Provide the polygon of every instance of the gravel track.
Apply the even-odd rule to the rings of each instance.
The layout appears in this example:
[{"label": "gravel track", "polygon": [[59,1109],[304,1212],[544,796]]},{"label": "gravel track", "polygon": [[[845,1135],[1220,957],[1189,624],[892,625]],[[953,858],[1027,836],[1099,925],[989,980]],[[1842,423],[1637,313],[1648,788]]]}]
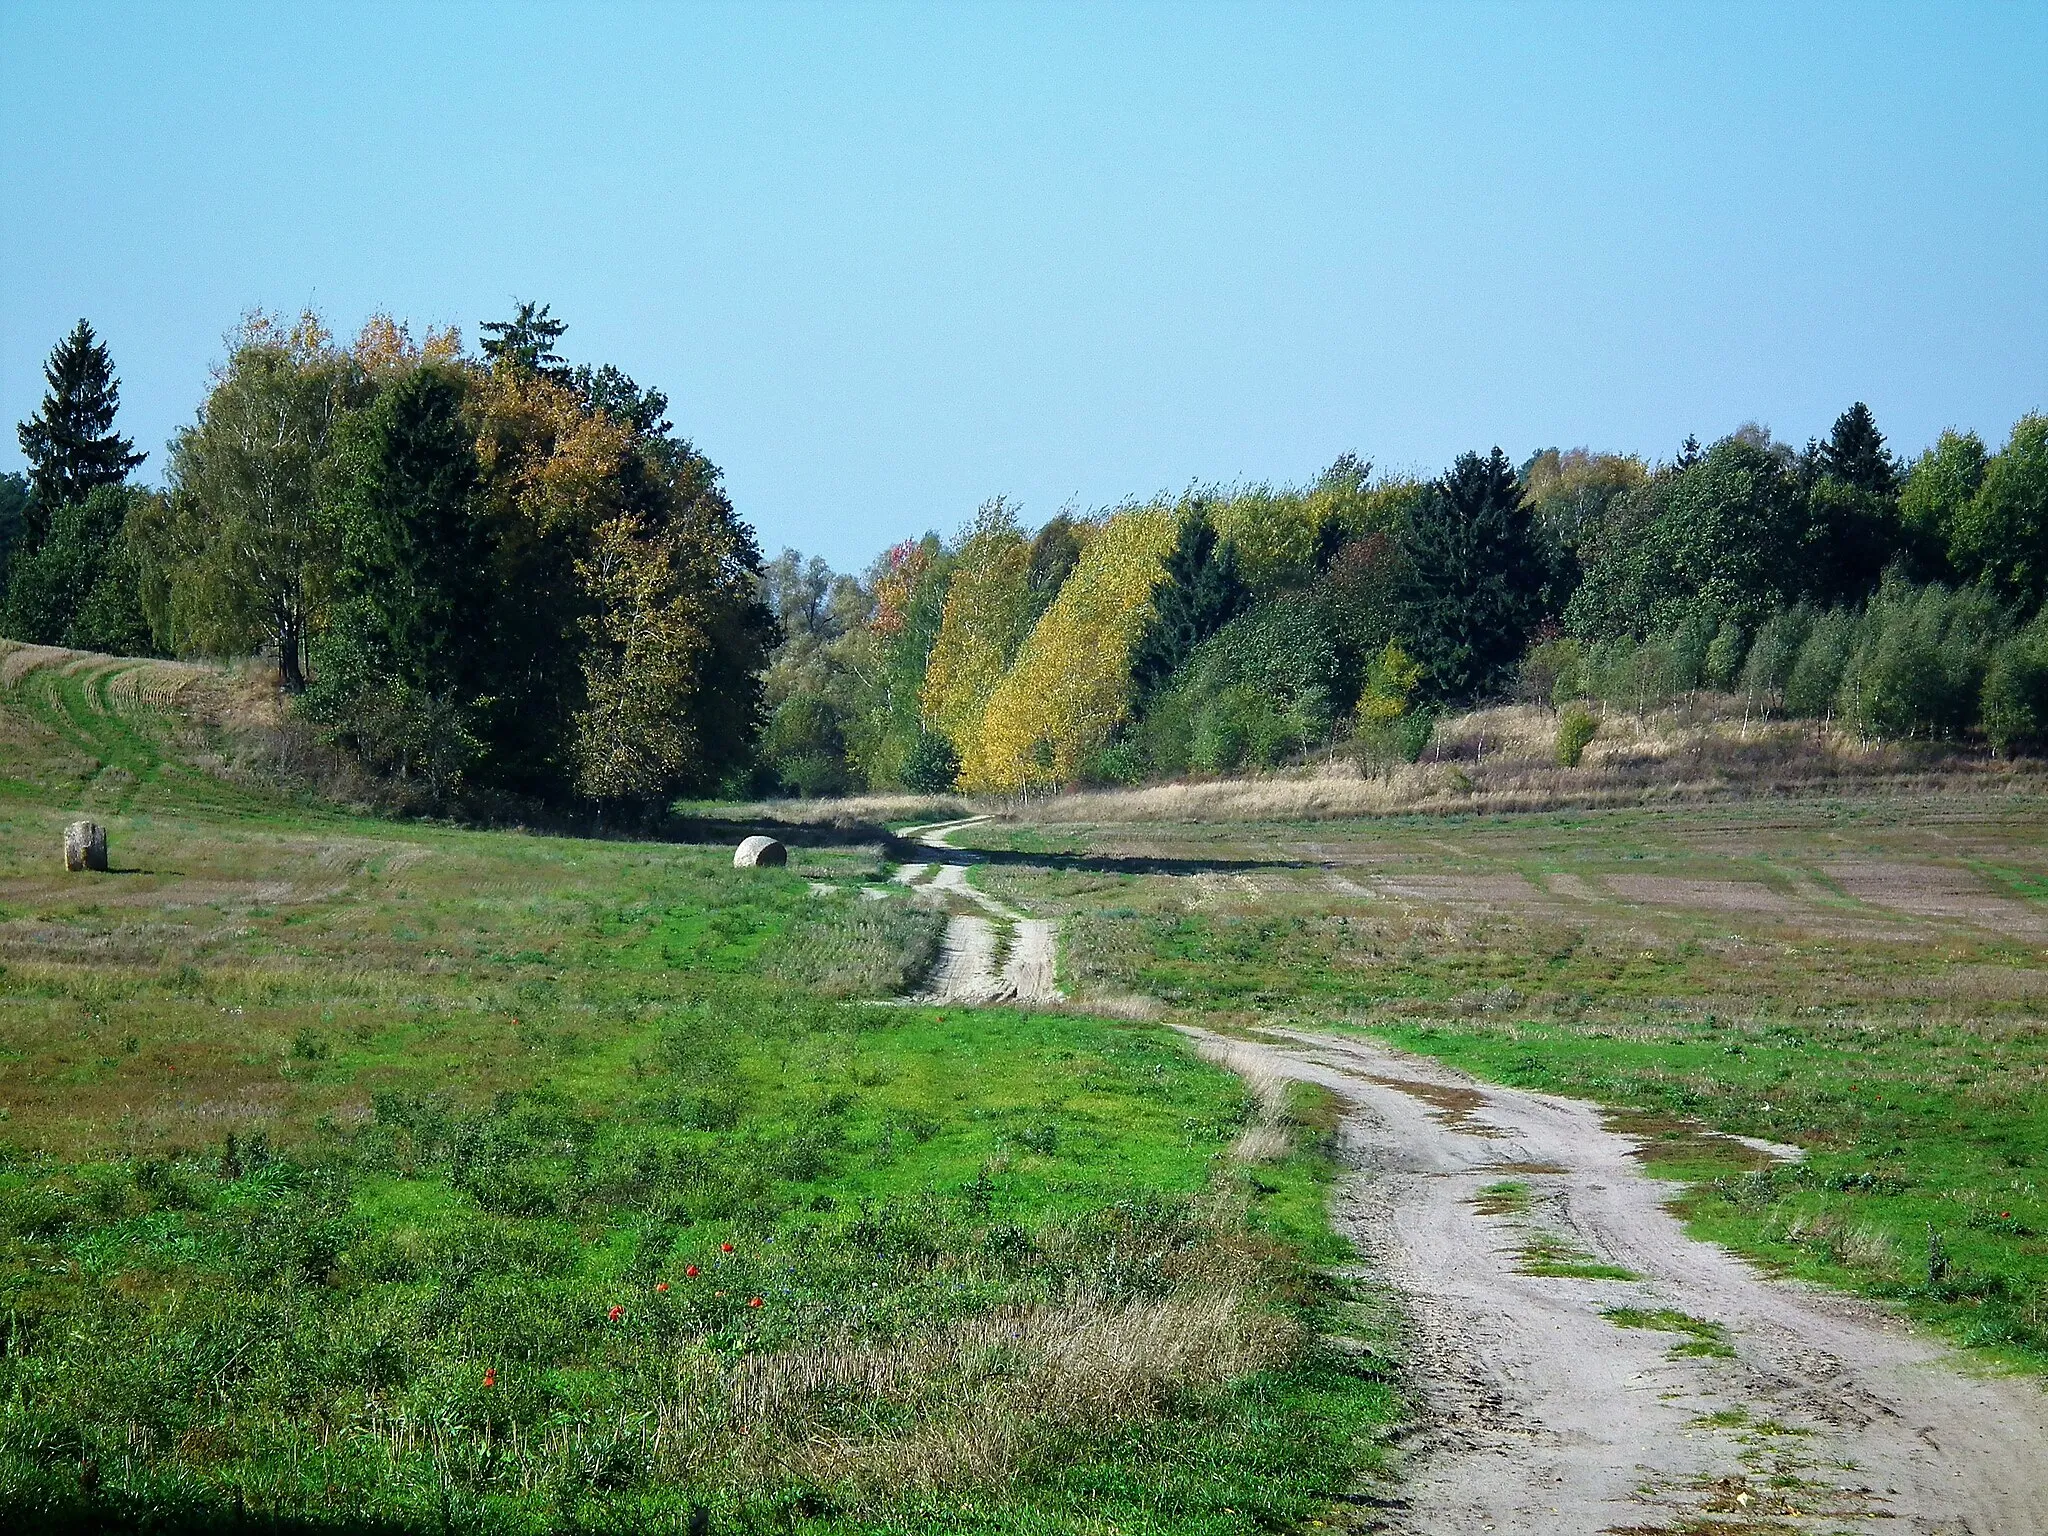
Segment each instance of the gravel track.
[{"label": "gravel track", "polygon": [[[1690,1238],[1665,1205],[1673,1187],[1642,1172],[1634,1139],[1607,1129],[1595,1105],[1486,1084],[1368,1040],[1274,1030],[1255,1049],[1275,1071],[1330,1087],[1347,1102],[1340,1145],[1354,1172],[1341,1188],[1336,1219],[1368,1259],[1367,1274],[1399,1291],[1408,1320],[1409,1376],[1424,1405],[1423,1421],[1407,1448],[1402,1485],[1374,1528],[1410,1536],[1482,1533],[1870,1532],[2030,1536],[2048,1532],[2048,1395],[2026,1378],[1990,1376],[1884,1312],[1844,1296],[1766,1277],[1719,1247]],[[1636,1279],[1529,1272],[1532,1245],[1558,1269],[1612,1266]],[[1663,1326],[1620,1326],[1607,1310],[1628,1309]],[[1527,1196],[1482,1193],[1506,1180],[1525,1186]]]}]

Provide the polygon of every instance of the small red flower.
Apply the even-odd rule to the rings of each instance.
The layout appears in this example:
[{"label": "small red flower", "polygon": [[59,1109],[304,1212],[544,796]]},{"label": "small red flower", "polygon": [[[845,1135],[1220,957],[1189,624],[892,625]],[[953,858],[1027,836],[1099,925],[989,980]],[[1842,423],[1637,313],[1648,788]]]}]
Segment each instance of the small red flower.
[{"label": "small red flower", "polygon": [[484,1373],[482,1385],[486,1388],[494,1388],[496,1384],[496,1372],[494,1367],[487,1367]]},{"label": "small red flower", "polygon": [[700,1273],[699,1267],[693,1264],[686,1267],[686,1276],[692,1278],[697,1277]]},{"label": "small red flower", "polygon": [[725,1253],[730,1253],[734,1251],[734,1245],[730,1242],[723,1242],[721,1245],[721,1251]]},{"label": "small red flower", "polygon": [[2011,1213],[2007,1211],[2002,1213],[2001,1211],[1999,1219],[2004,1220],[2009,1220],[2011,1217]]},{"label": "small red flower", "polygon": [[658,1282],[654,1288],[657,1293],[664,1293],[668,1291],[670,1287],[668,1282]]},{"label": "small red flower", "polygon": [[614,1305],[609,1310],[608,1317],[610,1321],[616,1322],[622,1317],[623,1309],[621,1305]]},{"label": "small red flower", "polygon": [[755,1296],[750,1299],[748,1303],[748,1307],[758,1309],[764,1305],[763,1297]]}]

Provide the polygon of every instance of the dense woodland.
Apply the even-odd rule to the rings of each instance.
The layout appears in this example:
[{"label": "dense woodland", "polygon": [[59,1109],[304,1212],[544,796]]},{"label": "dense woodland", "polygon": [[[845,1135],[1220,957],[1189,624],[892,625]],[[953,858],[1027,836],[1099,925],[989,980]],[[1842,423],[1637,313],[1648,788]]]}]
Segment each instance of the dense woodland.
[{"label": "dense woodland", "polygon": [[831,794],[863,789],[1027,791],[1269,766],[1338,748],[1375,763],[1416,757],[1440,711],[1502,696],[1641,711],[1703,688],[1739,694],[1751,713],[1832,719],[1869,736],[1982,740],[2002,754],[2048,746],[2048,416],[2025,415],[1999,448],[1954,430],[1906,463],[1859,402],[1801,449],[1753,425],[1659,463],[1583,449],[1463,455],[1434,481],[1385,476],[1349,453],[1304,487],[1203,487],[1029,526],[998,496],[956,533],[897,544],[857,576],[789,551],[766,563],[709,460],[669,424],[666,399],[610,366],[571,366],[555,352],[564,328],[544,307],[521,305],[512,320],[484,325],[479,353],[377,316],[344,346],[313,317],[245,321],[195,418],[169,445],[160,491],[130,484],[143,457],[114,428],[119,390],[107,352],[83,321],[51,354],[46,400],[19,432],[31,473],[0,480],[1,633],[23,640],[121,652],[271,659],[295,720],[415,802],[596,803],[644,813],[684,794]]}]

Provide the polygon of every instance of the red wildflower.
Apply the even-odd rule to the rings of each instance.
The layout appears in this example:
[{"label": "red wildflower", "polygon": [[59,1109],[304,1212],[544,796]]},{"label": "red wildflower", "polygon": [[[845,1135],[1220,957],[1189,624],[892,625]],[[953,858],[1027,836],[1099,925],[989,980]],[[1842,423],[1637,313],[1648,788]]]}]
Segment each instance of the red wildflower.
[{"label": "red wildflower", "polygon": [[494,1367],[487,1367],[484,1373],[483,1382],[484,1388],[494,1388],[496,1384],[496,1373]]},{"label": "red wildflower", "polygon": [[654,1289],[658,1293],[664,1293],[668,1291],[670,1287],[668,1282],[663,1281],[657,1283]]},{"label": "red wildflower", "polygon": [[686,1267],[686,1277],[696,1278],[700,1273],[699,1267],[693,1264]]},{"label": "red wildflower", "polygon": [[623,1308],[619,1305],[613,1305],[609,1310],[608,1316],[610,1321],[618,1321],[622,1316]]},{"label": "red wildflower", "polygon": [[723,1242],[721,1245],[721,1251],[725,1253],[730,1253],[734,1251],[734,1245],[730,1242]]},{"label": "red wildflower", "polygon": [[756,1296],[749,1299],[748,1306],[751,1308],[761,1308],[764,1304],[763,1297]]}]

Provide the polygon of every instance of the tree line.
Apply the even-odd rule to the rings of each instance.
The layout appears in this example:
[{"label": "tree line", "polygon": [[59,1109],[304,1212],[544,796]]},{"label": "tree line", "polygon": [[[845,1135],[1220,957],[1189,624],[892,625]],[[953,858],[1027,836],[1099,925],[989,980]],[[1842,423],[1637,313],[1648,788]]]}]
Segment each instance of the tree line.
[{"label": "tree line", "polygon": [[2039,751],[2048,736],[2048,416],[2025,415],[1996,452],[1973,433],[1949,432],[1910,464],[1895,455],[1861,402],[1801,450],[1748,425],[1707,447],[1689,438],[1671,460],[1548,448],[1515,465],[1499,450],[1463,455],[1435,480],[1374,475],[1370,463],[1346,454],[1305,487],[1201,487],[1080,517],[1063,512],[1032,534],[998,497],[955,536],[900,543],[857,577],[786,551],[766,568],[766,591],[785,635],[769,665],[759,779],[788,792],[820,795],[864,786],[1013,791],[1268,767],[1343,742],[1377,761],[1418,756],[1440,711],[1508,696],[1646,709],[1704,687],[1740,693],[1754,712],[1832,718],[1874,737],[1984,737],[2000,752]]},{"label": "tree line", "polygon": [[30,474],[11,478],[0,501],[6,596],[0,631],[25,641],[138,654],[270,657],[293,712],[406,796],[433,805],[483,797],[655,808],[684,793],[712,791],[751,767],[774,620],[762,602],[760,552],[722,489],[720,471],[670,424],[665,397],[612,367],[571,366],[554,350],[565,329],[544,306],[521,304],[511,320],[486,324],[475,356],[449,331],[414,340],[407,327],[379,315],[344,346],[310,313],[290,322],[257,314],[240,326],[196,416],[169,444],[161,491],[128,483],[142,456],[113,429],[119,388],[106,350],[83,321],[51,354],[42,408],[18,429]]},{"label": "tree line", "polygon": [[195,417],[169,444],[161,491],[129,483],[143,456],[113,428],[119,390],[107,352],[83,321],[51,354],[42,408],[19,428],[29,475],[0,478],[0,630],[17,639],[128,653],[270,657],[295,718],[422,802],[485,797],[654,809],[683,794],[835,793],[868,788],[1028,790],[1270,766],[1340,744],[1381,761],[1419,754],[1440,710],[1506,696],[1644,710],[1703,687],[1739,694],[1752,712],[1835,718],[1871,736],[1981,737],[2004,753],[2048,746],[2048,416],[2025,415],[1998,449],[1959,431],[1903,463],[1860,402],[1800,449],[1753,425],[1660,463],[1584,449],[1463,454],[1436,479],[1383,475],[1348,453],[1304,486],[1205,486],[1027,526],[1004,497],[986,503],[957,534],[898,543],[857,575],[789,551],[765,563],[709,460],[671,426],[664,397],[609,366],[570,365],[555,350],[565,331],[544,306],[522,304],[467,353],[451,331],[422,337],[381,315],[343,345],[313,315],[245,321]]}]

